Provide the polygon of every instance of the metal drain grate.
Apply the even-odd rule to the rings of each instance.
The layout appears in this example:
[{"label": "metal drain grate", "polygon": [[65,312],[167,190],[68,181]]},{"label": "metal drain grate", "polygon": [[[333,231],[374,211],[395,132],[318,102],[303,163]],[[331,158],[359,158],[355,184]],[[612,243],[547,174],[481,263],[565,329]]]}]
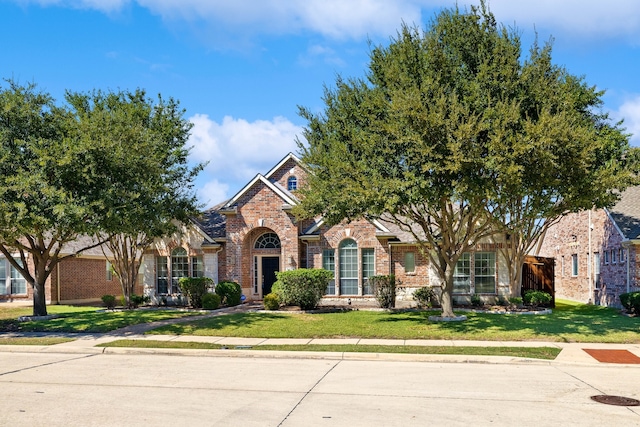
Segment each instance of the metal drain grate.
[{"label": "metal drain grate", "polygon": [[640,401],[635,399],[620,396],[604,395],[596,395],[591,397],[591,399],[597,402],[610,405],[623,406],[640,406]]}]

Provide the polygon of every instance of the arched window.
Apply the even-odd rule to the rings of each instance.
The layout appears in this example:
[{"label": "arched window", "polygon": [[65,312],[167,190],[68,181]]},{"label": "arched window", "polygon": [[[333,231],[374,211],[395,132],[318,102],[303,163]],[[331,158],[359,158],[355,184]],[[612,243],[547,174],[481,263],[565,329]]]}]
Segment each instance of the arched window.
[{"label": "arched window", "polygon": [[297,178],[294,176],[290,176],[287,181],[287,190],[291,191],[296,190],[297,190]]},{"label": "arched window", "polygon": [[187,252],[185,248],[179,247],[172,251],[171,256],[171,266],[172,288],[171,293],[175,293],[179,292],[178,283],[179,279],[183,277],[189,277],[189,260]]},{"label": "arched window", "polygon": [[282,246],[276,233],[266,233],[257,238],[255,243],[254,248],[259,249],[278,249]]},{"label": "arched window", "polygon": [[339,257],[340,293],[342,295],[358,295],[358,258],[357,243],[351,239],[344,239],[339,246]]}]

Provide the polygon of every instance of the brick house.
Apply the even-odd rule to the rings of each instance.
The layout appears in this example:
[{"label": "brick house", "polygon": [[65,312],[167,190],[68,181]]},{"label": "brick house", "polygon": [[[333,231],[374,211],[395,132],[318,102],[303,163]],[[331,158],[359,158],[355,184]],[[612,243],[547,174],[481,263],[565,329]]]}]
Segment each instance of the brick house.
[{"label": "brick house", "polygon": [[[205,211],[191,223],[183,225],[174,235],[159,240],[143,255],[136,293],[147,295],[154,301],[179,297],[178,281],[180,277],[210,277],[216,283],[224,279],[239,282],[246,300],[259,301],[270,292],[278,271],[300,268],[323,268],[334,272],[334,278],[329,285],[324,300],[331,303],[366,303],[374,300],[373,291],[367,278],[374,275],[394,274],[404,285],[397,299],[410,305],[412,292],[420,287],[437,285],[438,278],[425,257],[420,253],[412,235],[382,218],[374,221],[361,220],[329,226],[320,218],[299,222],[290,211],[298,202],[297,189],[305,184],[306,173],[296,155],[289,154],[265,174],[258,174],[230,199]],[[109,273],[109,264],[99,248],[75,258],[64,261],[52,276],[47,286],[47,302],[98,302],[103,294],[121,295],[120,284]],[[510,296],[507,268],[498,248],[504,244],[499,235],[478,245],[475,250],[461,258],[456,269],[454,295],[456,299],[468,302],[472,294],[478,294],[491,301],[499,296]],[[31,298],[28,292],[21,295],[23,299]],[[3,272],[0,258],[0,277]]]},{"label": "brick house", "polygon": [[560,221],[549,228],[540,247],[539,256],[555,258],[555,284],[557,297],[599,305],[620,307],[619,294],[627,292],[640,290],[640,186],[634,186],[623,192],[619,201],[611,209],[594,209],[566,215]]},{"label": "brick house", "polygon": [[[145,294],[152,296],[170,294],[173,290],[166,285],[181,275],[203,275],[212,278],[216,283],[223,279],[239,282],[248,301],[258,301],[269,293],[279,271],[301,268],[323,268],[334,272],[334,279],[328,287],[325,300],[336,302],[373,300],[373,290],[366,279],[372,275],[393,274],[403,283],[404,289],[399,298],[411,301],[410,293],[417,288],[436,284],[437,279],[429,266],[428,260],[422,257],[411,235],[382,219],[375,221],[359,220],[328,227],[321,218],[299,222],[291,213],[292,207],[298,203],[297,189],[305,184],[306,173],[295,155],[289,154],[265,174],[258,174],[229,200],[206,211],[192,226],[192,233],[163,240],[145,255],[143,262]],[[504,263],[496,249],[500,243],[484,242],[474,251],[461,259],[456,278],[456,290],[459,298],[468,300],[471,294],[478,293],[490,298],[509,293],[508,276]]]}]

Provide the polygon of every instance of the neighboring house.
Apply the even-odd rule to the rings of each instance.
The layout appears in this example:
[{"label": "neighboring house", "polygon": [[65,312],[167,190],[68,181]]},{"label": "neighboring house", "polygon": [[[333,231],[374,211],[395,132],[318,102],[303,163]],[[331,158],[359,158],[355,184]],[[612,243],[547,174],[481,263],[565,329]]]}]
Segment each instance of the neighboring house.
[{"label": "neighboring house", "polygon": [[[402,284],[398,299],[412,302],[411,294],[416,288],[437,285],[438,279],[426,258],[422,256],[412,235],[383,219],[373,221],[361,220],[329,226],[321,219],[299,221],[292,215],[292,207],[298,203],[297,192],[306,183],[306,172],[295,155],[289,154],[264,175],[258,174],[229,200],[206,211],[191,223],[183,226],[172,236],[159,240],[143,255],[137,293],[143,293],[156,301],[176,299],[179,295],[178,280],[182,277],[210,277],[216,283],[226,279],[239,282],[246,300],[258,301],[271,291],[277,272],[300,268],[323,268],[334,272],[334,278],[328,286],[325,300],[334,303],[374,301],[373,290],[368,278],[374,275],[394,274]],[[98,301],[103,294],[122,295],[118,281],[109,277],[109,269],[104,257],[98,248],[80,257],[64,261],[47,286],[47,302],[63,302]],[[454,297],[468,302],[474,293],[490,301],[499,296],[509,297],[508,274],[504,262],[497,248],[505,243],[497,237],[477,245],[476,250],[461,257],[456,268]]]},{"label": "neighboring house", "polygon": [[640,289],[640,202],[640,186],[634,186],[623,192],[619,201],[610,209],[596,209],[567,215],[547,230],[539,252],[540,256],[556,258],[555,281],[556,297],[607,306],[620,306],[619,294]]},{"label": "neighboring house", "polygon": [[[80,256],[67,258],[58,263],[47,280],[45,286],[45,297],[48,304],[56,303],[69,304],[99,302],[102,295],[108,294],[117,295],[122,295],[120,283],[112,272],[111,265],[100,247],[97,247],[83,252]],[[0,301],[19,302],[19,301],[32,302],[32,289],[14,267],[12,267],[6,258],[0,256]],[[64,246],[61,256],[75,253],[80,248],[87,245],[90,240],[86,238],[81,238]],[[138,287],[138,293],[142,293],[142,288]],[[15,257],[20,257],[16,252]]]}]

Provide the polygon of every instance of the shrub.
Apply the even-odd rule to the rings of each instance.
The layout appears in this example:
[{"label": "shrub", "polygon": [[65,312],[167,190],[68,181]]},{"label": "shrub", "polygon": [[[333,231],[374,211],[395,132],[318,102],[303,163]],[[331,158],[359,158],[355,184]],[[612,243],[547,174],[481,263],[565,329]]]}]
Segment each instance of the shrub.
[{"label": "shrub", "polygon": [[193,308],[203,308],[202,298],[207,293],[209,288],[213,283],[213,279],[206,277],[200,277],[196,278],[190,277],[184,277],[179,279],[179,285],[182,292],[188,299]]},{"label": "shrub", "polygon": [[621,294],[619,298],[623,307],[631,314],[640,315],[640,291],[634,291],[636,292],[625,293]]},{"label": "shrub", "polygon": [[113,309],[115,308],[116,298],[114,295],[103,295],[101,298],[104,305],[107,309]]},{"label": "shrub", "polygon": [[278,310],[280,304],[278,296],[274,293],[273,292],[266,295],[263,300],[264,308],[267,310]]},{"label": "shrub", "polygon": [[471,305],[475,307],[481,307],[483,304],[481,297],[478,294],[474,294],[470,296],[471,301]]},{"label": "shrub", "polygon": [[510,304],[517,306],[519,306],[523,304],[523,298],[521,297],[509,297],[508,300]]},{"label": "shrub", "polygon": [[380,275],[378,276],[373,276],[369,278],[373,285],[375,295],[379,305],[382,308],[394,308],[396,300],[396,288],[401,282],[396,280],[394,275]]},{"label": "shrub", "polygon": [[528,290],[523,296],[523,300],[524,304],[536,306],[541,305],[543,306],[548,304],[551,302],[552,298],[550,294],[542,291]]},{"label": "shrub", "polygon": [[222,281],[216,285],[215,291],[217,295],[221,297],[222,304],[229,306],[235,306],[241,304],[241,298],[242,292],[241,287],[238,283],[231,281]]},{"label": "shrub", "polygon": [[131,294],[130,299],[130,304],[132,308],[137,308],[144,303],[147,302],[148,298],[143,296],[140,296],[135,294]]},{"label": "shrub", "polygon": [[325,292],[329,281],[333,277],[333,273],[326,270],[318,269],[299,269],[295,270],[280,272],[276,273],[278,281],[274,285],[280,302],[286,305],[295,305],[299,306],[304,310],[314,309],[318,304]]},{"label": "shrub", "polygon": [[207,293],[202,296],[202,308],[209,310],[214,310],[219,308],[221,303],[221,297],[217,294]]},{"label": "shrub", "polygon": [[419,308],[429,308],[433,307],[433,306],[436,301],[436,294],[431,288],[427,287],[422,287],[413,292],[413,298],[416,302]]}]

